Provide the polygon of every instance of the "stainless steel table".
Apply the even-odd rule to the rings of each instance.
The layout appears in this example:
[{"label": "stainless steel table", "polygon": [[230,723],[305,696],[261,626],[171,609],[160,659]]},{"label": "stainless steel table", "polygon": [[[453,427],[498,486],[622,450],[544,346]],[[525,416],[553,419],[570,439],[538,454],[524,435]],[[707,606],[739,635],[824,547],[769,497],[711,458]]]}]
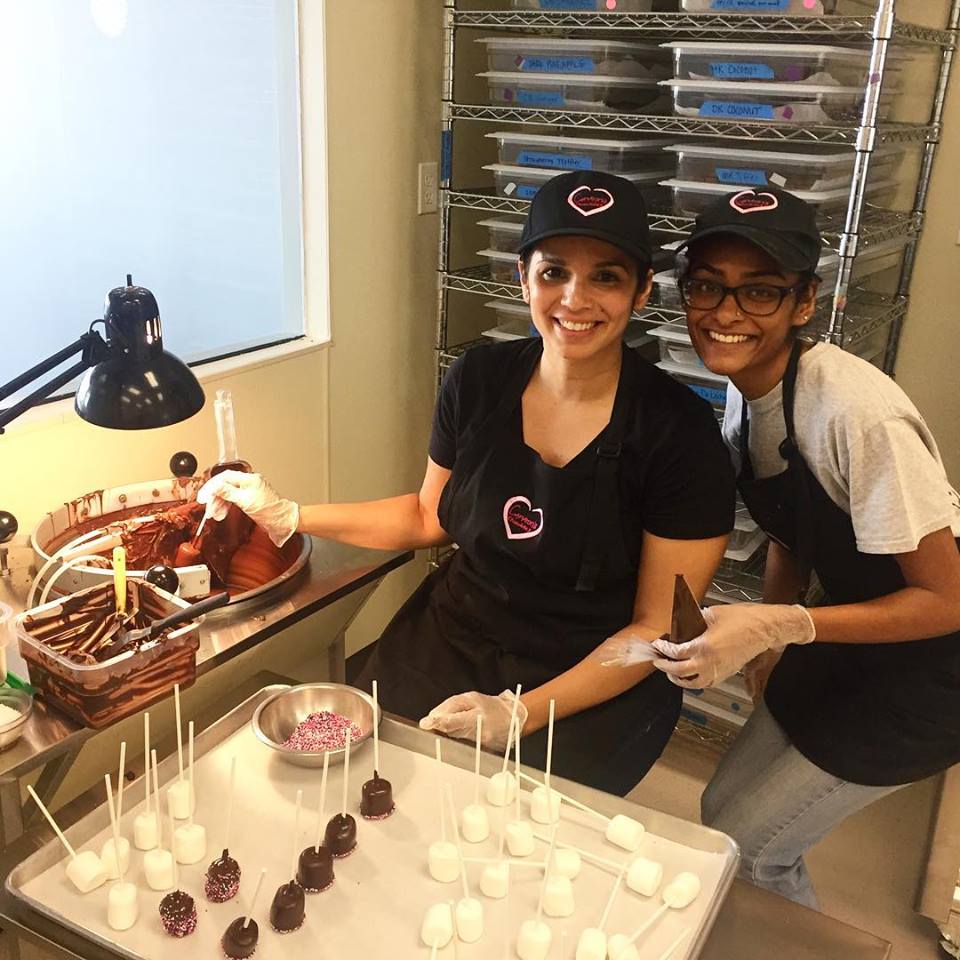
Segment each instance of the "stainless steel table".
[{"label": "stainless steel table", "polygon": [[[272,594],[209,613],[200,628],[200,646],[197,656],[197,676],[206,674],[259,643],[335,602],[344,601],[339,629],[325,637],[331,680],[343,681],[345,665],[344,632],[383,576],[413,559],[413,552],[390,552],[365,549],[314,539],[312,555],[306,568]],[[38,698],[22,739],[12,748],[0,753],[0,851],[24,832],[25,825],[39,819],[40,813],[32,804],[29,816],[25,818],[21,804],[20,777],[39,767],[44,768],[35,786],[42,799],[49,800],[60,786],[84,743],[98,732],[81,726]],[[23,611],[32,575],[24,564],[12,567],[10,575],[0,576],[0,600],[18,612]],[[8,655],[9,671],[26,679],[26,666],[13,646]]]}]

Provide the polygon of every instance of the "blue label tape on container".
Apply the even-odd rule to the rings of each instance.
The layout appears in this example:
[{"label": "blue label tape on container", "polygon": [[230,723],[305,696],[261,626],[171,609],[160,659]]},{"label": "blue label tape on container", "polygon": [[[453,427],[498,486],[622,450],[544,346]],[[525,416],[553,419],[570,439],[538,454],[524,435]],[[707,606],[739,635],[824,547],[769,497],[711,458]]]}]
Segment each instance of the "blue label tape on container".
[{"label": "blue label tape on container", "polygon": [[532,199],[536,194],[539,188],[531,185],[519,185],[516,190],[516,196],[521,199]]},{"label": "blue label tape on container", "polygon": [[747,119],[774,120],[774,108],[770,104],[715,101],[707,100],[700,106],[699,117],[712,117],[732,119]]},{"label": "blue label tape on container", "polygon": [[440,177],[441,183],[450,181],[452,174],[452,158],[453,136],[452,130],[444,130],[441,134],[441,162]]},{"label": "blue label tape on container", "polygon": [[711,9],[716,10],[770,11],[784,11],[789,9],[791,0],[712,0]]},{"label": "blue label tape on container", "polygon": [[522,58],[520,65],[520,71],[555,73],[591,74],[595,72],[595,63],[590,57],[557,57],[531,56]]},{"label": "blue label tape on container", "polygon": [[540,9],[549,10],[595,10],[596,6],[597,0],[540,0]]},{"label": "blue label tape on container", "polygon": [[719,388],[708,387],[690,384],[686,384],[690,389],[699,396],[711,403],[713,405],[721,406],[726,404],[726,391],[723,387]]},{"label": "blue label tape on container", "polygon": [[518,103],[530,106],[539,106],[560,107],[564,105],[564,96],[562,92],[558,91],[546,91],[526,90],[520,89],[516,91],[516,99]]},{"label": "blue label tape on container", "polygon": [[727,80],[746,79],[772,80],[776,77],[773,68],[766,64],[758,63],[723,62],[710,63],[712,76],[717,79]]},{"label": "blue label tape on container", "polygon": [[593,170],[592,158],[574,155],[565,155],[533,151],[521,151],[517,159],[518,164],[525,166],[534,166],[554,169],[573,170]]},{"label": "blue label tape on container", "polygon": [[725,184],[742,185],[767,186],[769,182],[764,171],[755,169],[732,168],[716,167],[715,172],[718,182]]}]

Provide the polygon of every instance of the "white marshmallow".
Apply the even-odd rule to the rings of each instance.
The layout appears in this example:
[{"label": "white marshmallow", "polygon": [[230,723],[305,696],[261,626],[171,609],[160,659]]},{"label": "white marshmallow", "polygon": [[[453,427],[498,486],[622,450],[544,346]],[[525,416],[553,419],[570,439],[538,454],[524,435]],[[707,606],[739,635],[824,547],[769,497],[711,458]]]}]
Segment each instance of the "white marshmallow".
[{"label": "white marshmallow", "polygon": [[482,937],[484,927],[483,908],[481,902],[474,898],[463,898],[458,901],[455,907],[455,918],[457,932],[460,940],[467,943],[474,943]]},{"label": "white marshmallow", "polygon": [[130,843],[125,837],[119,837],[119,864],[118,866],[113,837],[109,839],[102,845],[100,857],[106,874],[107,879],[118,879],[122,870],[124,874],[128,871],[130,863]]},{"label": "white marshmallow", "polygon": [[631,864],[627,873],[626,884],[630,889],[647,897],[652,897],[659,889],[663,876],[663,866],[659,863],[639,856]]},{"label": "white marshmallow", "polygon": [[157,817],[154,813],[141,812],[135,816],[133,826],[134,846],[139,850],[143,851],[152,850],[158,843]]},{"label": "white marshmallow", "polygon": [[536,787],[533,792],[531,798],[531,818],[540,824],[549,824],[556,823],[560,818],[561,796],[557,792],[552,790],[548,792],[545,787]]},{"label": "white marshmallow", "polygon": [[463,839],[472,843],[479,843],[484,841],[489,837],[490,827],[487,812],[483,806],[472,804],[463,809],[460,820],[460,831]]},{"label": "white marshmallow", "polygon": [[453,935],[453,920],[448,903],[438,903],[429,907],[425,914],[421,928],[421,939],[424,944],[431,948],[435,945],[439,948],[445,947],[450,941]]},{"label": "white marshmallow", "polygon": [[136,885],[130,882],[125,881],[113,884],[109,890],[108,901],[107,920],[108,924],[112,929],[120,931],[130,929],[136,922],[138,918],[138,898]]},{"label": "white marshmallow", "polygon": [[456,881],[460,874],[460,866],[458,852],[456,847],[452,842],[436,841],[431,843],[428,852],[428,863],[429,871],[434,880],[444,883],[450,883]]},{"label": "white marshmallow", "polygon": [[629,939],[628,935],[618,934],[614,934],[609,937],[608,944],[608,953],[610,960],[641,960],[634,944],[625,945]]},{"label": "white marshmallow", "polygon": [[489,778],[486,790],[487,802],[493,806],[504,807],[514,801],[516,785],[514,776],[510,773],[500,772],[493,775]]},{"label": "white marshmallow", "polygon": [[519,932],[517,944],[517,954],[520,960],[546,960],[551,945],[552,935],[550,928],[546,923],[534,919],[524,921]]},{"label": "white marshmallow", "polygon": [[607,939],[605,933],[599,929],[593,927],[584,929],[579,939],[574,960],[605,960],[607,953]]},{"label": "white marshmallow", "polygon": [[546,884],[543,901],[543,910],[549,917],[568,917],[572,915],[575,909],[575,901],[571,882],[568,877],[556,876],[550,876]]},{"label": "white marshmallow", "polygon": [[169,787],[167,792],[170,811],[174,818],[180,820],[185,820],[195,811],[196,801],[194,792],[189,781],[185,779],[181,780],[177,779]]},{"label": "white marshmallow", "polygon": [[551,875],[566,877],[571,880],[576,878],[580,872],[582,864],[581,855],[577,850],[557,847],[554,852],[551,864]]},{"label": "white marshmallow", "polygon": [[145,853],[143,859],[143,865],[145,878],[148,885],[153,891],[162,891],[171,889],[174,884],[174,864],[171,852],[164,849],[156,848]]},{"label": "white marshmallow", "polygon": [[635,852],[640,847],[645,831],[643,825],[637,821],[622,814],[617,814],[609,822],[606,829],[606,840],[631,852]]},{"label": "white marshmallow", "polygon": [[101,886],[107,879],[106,872],[99,856],[92,851],[83,851],[75,857],[70,859],[66,866],[66,875],[81,893],[87,893]]},{"label": "white marshmallow", "polygon": [[533,853],[535,848],[535,839],[532,826],[527,821],[514,820],[507,823],[506,828],[506,841],[511,857],[526,857]]},{"label": "white marshmallow", "polygon": [[505,862],[486,864],[481,874],[480,885],[481,892],[486,896],[492,899],[501,899],[506,896],[509,884],[509,865]]},{"label": "white marshmallow", "polygon": [[204,827],[197,823],[189,824],[178,826],[174,831],[173,846],[174,855],[178,863],[188,865],[196,863],[203,859],[206,853],[206,833]]},{"label": "white marshmallow", "polygon": [[673,909],[683,909],[695,900],[701,891],[701,883],[699,878],[696,874],[689,872],[682,872],[675,877],[665,888],[663,892],[663,902]]}]

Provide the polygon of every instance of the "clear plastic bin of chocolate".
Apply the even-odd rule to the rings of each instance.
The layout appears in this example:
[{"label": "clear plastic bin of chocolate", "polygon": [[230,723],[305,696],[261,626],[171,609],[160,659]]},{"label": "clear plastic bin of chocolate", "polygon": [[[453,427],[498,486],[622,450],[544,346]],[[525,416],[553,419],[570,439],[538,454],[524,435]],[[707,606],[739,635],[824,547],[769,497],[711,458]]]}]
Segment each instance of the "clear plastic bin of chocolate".
[{"label": "clear plastic bin of chocolate", "polygon": [[[849,87],[828,85],[777,83],[753,81],[686,80],[672,79],[659,82],[672,91],[674,115],[736,122],[743,121],[775,122],[796,125],[818,125],[856,124],[861,118],[865,90],[860,86]],[[881,92],[878,109],[879,120],[886,119],[892,103],[892,91]]]},{"label": "clear plastic bin of chocolate", "polygon": [[516,255],[519,248],[523,227],[523,222],[504,218],[489,218],[478,222],[478,226],[482,226],[488,229],[490,237],[489,249]]},{"label": "clear plastic bin of chocolate", "polygon": [[728,15],[761,15],[765,14],[795,17],[819,17],[825,14],[834,14],[836,7],[836,0],[681,0],[680,7],[684,12],[703,13],[707,12]]},{"label": "clear plastic bin of chocolate", "polygon": [[521,131],[499,131],[485,135],[498,141],[500,164],[554,169],[557,173],[578,170],[599,170],[620,175],[633,172],[643,172],[652,168],[661,169],[670,164],[663,154],[664,138],[616,139],[597,137],[576,137],[527,133]]},{"label": "clear plastic bin of chocolate", "polygon": [[[521,199],[531,199],[548,180],[563,173],[561,170],[501,164],[490,164],[483,167],[493,173],[496,193]],[[669,158],[665,161],[661,160],[658,168],[642,172],[619,174],[639,188],[649,204],[652,197],[660,193],[660,182],[672,169]],[[669,165],[665,167],[664,162]]]},{"label": "clear plastic bin of chocolate", "polygon": [[662,79],[671,76],[671,55],[656,44],[600,39],[566,39],[530,36],[526,37],[487,37],[475,41],[486,46],[489,71],[559,74],[582,74]]},{"label": "clear plastic bin of chocolate", "polygon": [[633,13],[638,12],[650,12],[654,7],[655,0],[512,0],[512,8],[523,10],[536,10],[566,12],[587,11]]},{"label": "clear plastic bin of chocolate", "polygon": [[[820,150],[812,146],[800,148],[766,150],[746,146],[738,147],[700,142],[672,144],[664,148],[677,156],[676,180],[721,184],[732,190],[741,187],[758,187],[775,186],[792,192],[805,191],[818,192],[843,188],[849,191],[857,154],[849,148]],[[903,156],[903,147],[891,145],[880,147],[871,158],[869,173],[873,181],[893,180]]]},{"label": "clear plastic bin of chocolate", "polygon": [[[501,339],[525,337],[538,335],[533,325],[529,306],[524,302],[498,298],[485,302],[484,306],[493,311],[496,317],[496,328],[501,328],[516,333],[511,337],[499,337]],[[489,334],[485,330],[484,337]]]},{"label": "clear plastic bin of chocolate", "polygon": [[[673,54],[673,77],[682,80],[709,80],[738,82],[759,81],[776,83],[828,85],[864,87],[868,80],[871,53],[869,49],[816,44],[718,43],[680,40],[664,44]],[[886,62],[890,70],[884,79],[885,85],[894,89],[899,83],[899,68],[904,62],[904,55],[893,52]]]},{"label": "clear plastic bin of chocolate", "polygon": [[488,261],[491,278],[497,282],[519,284],[520,278],[517,254],[489,249],[477,251],[478,256],[484,257]]},{"label": "clear plastic bin of chocolate", "polygon": [[596,112],[634,112],[663,113],[669,111],[669,97],[665,97],[657,79],[623,77],[600,75],[542,74],[489,71],[478,75],[487,79],[490,103],[500,106]]},{"label": "clear plastic bin of chocolate", "polygon": [[[83,725],[98,729],[138,712],[168,695],[176,682],[183,688],[193,682],[196,675],[196,654],[199,647],[199,620],[166,631],[155,640],[110,656],[106,646],[113,641],[107,630],[116,621],[114,585],[110,581],[49,602],[18,615],[14,622],[20,653],[27,664],[30,682],[43,698]],[[129,628],[139,628],[189,605],[184,601],[141,580],[127,580],[127,613],[136,613]]]}]

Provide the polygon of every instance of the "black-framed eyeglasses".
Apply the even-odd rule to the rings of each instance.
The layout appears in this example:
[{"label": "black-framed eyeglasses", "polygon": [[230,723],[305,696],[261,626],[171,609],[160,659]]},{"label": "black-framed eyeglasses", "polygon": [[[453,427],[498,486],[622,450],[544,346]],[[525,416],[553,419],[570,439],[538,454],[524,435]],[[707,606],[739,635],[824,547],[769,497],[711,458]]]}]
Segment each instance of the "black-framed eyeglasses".
[{"label": "black-framed eyeglasses", "polygon": [[686,308],[697,310],[709,310],[717,308],[727,296],[732,294],[737,305],[744,314],[761,317],[772,315],[777,312],[786,297],[805,288],[808,284],[800,283],[785,287],[772,284],[754,283],[729,287],[711,280],[686,277],[680,280],[679,289],[682,302]]}]

